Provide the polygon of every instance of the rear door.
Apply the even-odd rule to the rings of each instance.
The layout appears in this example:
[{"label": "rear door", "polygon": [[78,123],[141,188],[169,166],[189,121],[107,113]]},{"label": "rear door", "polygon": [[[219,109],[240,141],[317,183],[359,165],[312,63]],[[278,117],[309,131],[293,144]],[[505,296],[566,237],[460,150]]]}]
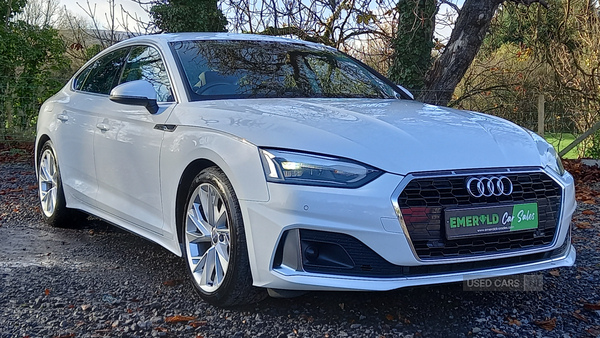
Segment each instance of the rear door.
[{"label": "rear door", "polygon": [[58,156],[65,193],[69,206],[87,210],[94,206],[98,188],[94,155],[94,137],[98,112],[107,109],[109,104],[107,93],[118,81],[122,66],[130,48],[123,48],[109,53],[97,59],[77,75],[73,83],[73,91],[68,101],[61,105],[63,109],[57,114],[56,135],[53,141],[59,151]]}]

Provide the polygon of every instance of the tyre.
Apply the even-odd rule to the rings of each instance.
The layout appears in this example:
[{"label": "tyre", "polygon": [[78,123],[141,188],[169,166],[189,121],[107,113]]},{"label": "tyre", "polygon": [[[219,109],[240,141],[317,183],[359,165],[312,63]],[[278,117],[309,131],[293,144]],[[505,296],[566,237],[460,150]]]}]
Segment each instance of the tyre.
[{"label": "tyre", "polygon": [[40,204],[43,219],[48,224],[54,227],[65,227],[72,228],[80,226],[80,223],[88,216],[79,211],[67,208],[57,159],[51,141],[47,141],[42,148],[38,160],[38,188]]},{"label": "tyre", "polygon": [[227,307],[257,302],[265,298],[266,294],[264,290],[252,286],[252,278],[249,263],[243,221],[238,201],[232,186],[223,172],[215,167],[210,167],[199,173],[193,181],[189,189],[183,223],[180,228],[183,247],[183,256],[194,287],[205,301],[217,306]]}]

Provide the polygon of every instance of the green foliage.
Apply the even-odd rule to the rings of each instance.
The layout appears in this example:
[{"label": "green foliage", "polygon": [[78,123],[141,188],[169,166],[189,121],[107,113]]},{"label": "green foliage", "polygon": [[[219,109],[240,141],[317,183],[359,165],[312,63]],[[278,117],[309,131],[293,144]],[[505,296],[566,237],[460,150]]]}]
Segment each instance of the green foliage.
[{"label": "green foliage", "polygon": [[[563,2],[559,0],[548,0],[548,9],[544,9],[540,4],[535,4],[531,6],[520,6],[513,3],[505,3],[498,11],[492,23],[488,34],[487,34],[481,49],[484,54],[488,54],[508,43],[532,48],[536,46],[542,48],[550,46],[553,42],[561,41],[567,45],[572,49],[577,48],[576,38],[577,30],[574,25],[565,25],[565,10]],[[542,56],[545,54],[537,54]]]},{"label": "green foliage", "polygon": [[0,20],[4,23],[11,18],[16,14],[20,13],[27,2],[27,0],[0,0]]},{"label": "green foliage", "polygon": [[592,135],[591,144],[586,148],[585,152],[585,156],[588,157],[595,159],[600,159],[600,130]]},{"label": "green foliage", "polygon": [[392,42],[394,50],[392,56],[393,61],[388,74],[389,78],[394,82],[402,85],[412,90],[418,90],[423,87],[425,74],[430,68],[432,64],[432,58],[431,53],[434,46],[433,35],[435,20],[435,16],[437,12],[436,0],[400,0],[397,5],[399,16],[397,35]]},{"label": "green foliage", "polygon": [[217,6],[217,0],[169,0],[169,1],[152,6],[150,13],[153,23],[161,32],[224,32],[227,21],[221,10]]},{"label": "green foliage", "polygon": [[[65,47],[56,30],[52,28],[35,26],[13,19],[6,21],[21,9],[13,7],[5,17],[4,25],[0,26],[0,134],[19,132],[26,130],[33,131],[40,105],[49,97],[62,87],[67,78],[59,78],[69,66],[69,61],[64,55]],[[0,8],[8,9],[7,1],[0,2]],[[21,7],[25,1],[13,1],[12,4],[19,3]]]},{"label": "green foliage", "polygon": [[85,49],[85,56],[86,60],[89,60],[90,59],[99,53],[103,50],[102,46],[99,44],[93,44]]},{"label": "green foliage", "polygon": [[[545,133],[544,138],[555,148],[558,153],[569,145],[575,140],[576,136],[570,133]],[[581,143],[561,157],[564,159],[575,159],[579,158],[579,150]]]},{"label": "green foliage", "polygon": [[[481,111],[505,118],[530,129],[537,130],[538,95],[543,95],[545,112],[544,124],[546,134],[558,135],[555,145],[560,150],[569,144],[567,135],[580,135],[600,120],[600,54],[598,39],[600,35],[600,13],[597,2],[585,0],[562,1],[558,0],[548,0],[548,8],[535,4],[525,6],[506,1],[496,13],[479,53],[456,90],[452,106],[463,109]],[[581,143],[566,156],[584,156],[598,157],[600,153],[600,132]]]}]

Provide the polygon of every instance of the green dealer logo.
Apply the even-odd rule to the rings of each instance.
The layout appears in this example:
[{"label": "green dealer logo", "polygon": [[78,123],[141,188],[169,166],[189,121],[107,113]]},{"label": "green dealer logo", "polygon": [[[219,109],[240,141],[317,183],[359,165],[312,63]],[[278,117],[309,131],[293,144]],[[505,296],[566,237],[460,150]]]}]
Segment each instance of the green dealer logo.
[{"label": "green dealer logo", "polygon": [[[529,203],[527,204],[521,204],[506,208],[504,212],[495,212],[462,216],[455,216],[448,219],[450,228],[455,228],[474,227],[499,225],[509,227],[511,231],[534,229],[538,228],[537,203]],[[476,208],[473,212],[477,212]]]},{"label": "green dealer logo", "polygon": [[486,225],[494,225],[498,224],[500,219],[499,215],[494,213],[495,214],[490,214],[474,215],[458,217],[452,217],[449,219],[451,228],[469,227],[473,226]]}]

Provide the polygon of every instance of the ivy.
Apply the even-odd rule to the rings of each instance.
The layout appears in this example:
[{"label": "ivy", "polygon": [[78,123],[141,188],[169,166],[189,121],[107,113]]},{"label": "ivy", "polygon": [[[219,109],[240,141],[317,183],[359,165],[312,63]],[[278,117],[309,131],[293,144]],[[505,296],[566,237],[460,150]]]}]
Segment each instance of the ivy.
[{"label": "ivy", "polygon": [[399,14],[398,27],[397,34],[392,43],[393,45],[392,64],[389,70],[389,78],[394,82],[402,85],[412,90],[420,90],[424,85],[424,78],[426,73],[431,67],[433,61],[431,53],[434,46],[433,37],[435,18],[437,11],[436,0],[400,0],[397,5],[397,10]]},{"label": "ivy", "polygon": [[150,13],[153,23],[159,31],[164,32],[224,32],[227,21],[221,10],[217,6],[217,0],[171,0],[167,2],[157,4],[151,7]]}]

